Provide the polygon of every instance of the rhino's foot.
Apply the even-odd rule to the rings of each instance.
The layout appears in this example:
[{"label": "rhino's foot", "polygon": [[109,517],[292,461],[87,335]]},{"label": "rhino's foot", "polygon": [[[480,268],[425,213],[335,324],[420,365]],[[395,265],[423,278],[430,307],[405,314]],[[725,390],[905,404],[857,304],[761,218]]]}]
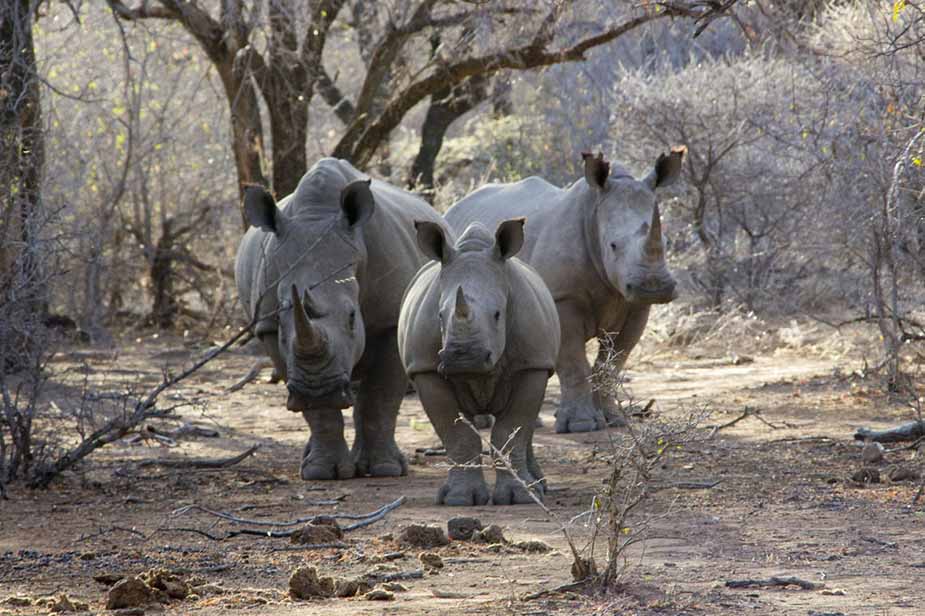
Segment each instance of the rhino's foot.
[{"label": "rhino's foot", "polygon": [[488,429],[492,427],[494,423],[494,416],[487,414],[476,414],[473,419],[473,423],[477,429],[481,430]]},{"label": "rhino's foot", "polygon": [[305,448],[305,454],[301,464],[300,475],[303,480],[337,480],[349,479],[356,476],[356,466],[345,443],[342,447],[327,447],[309,442]]},{"label": "rhino's foot", "polygon": [[555,429],[556,433],[575,433],[595,431],[604,429],[606,425],[605,417],[602,411],[589,404],[569,404],[561,406],[556,412]]},{"label": "rhino's foot", "polygon": [[376,477],[394,477],[406,475],[408,468],[406,459],[393,440],[389,443],[367,447],[362,445],[354,447],[353,457],[358,474]]},{"label": "rhino's foot", "polygon": [[455,472],[451,470],[447,482],[440,488],[436,500],[437,505],[456,506],[479,506],[488,504],[490,500],[490,493],[481,471],[470,471]]},{"label": "rhino's foot", "polygon": [[519,480],[513,477],[509,472],[499,472],[496,477],[496,481],[492,497],[492,504],[497,505],[528,504],[536,503],[526,486],[528,486],[539,499],[543,500],[545,489],[545,482],[536,480],[530,473],[522,472]]}]

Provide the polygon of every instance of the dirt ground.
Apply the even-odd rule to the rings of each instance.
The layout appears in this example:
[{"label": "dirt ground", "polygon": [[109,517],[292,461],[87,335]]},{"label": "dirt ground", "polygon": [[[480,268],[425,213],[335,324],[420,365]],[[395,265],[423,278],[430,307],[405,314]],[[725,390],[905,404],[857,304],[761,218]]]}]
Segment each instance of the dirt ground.
[{"label": "dirt ground", "polygon": [[[912,506],[918,482],[855,484],[848,478],[861,467],[860,447],[851,440],[856,427],[886,428],[908,419],[908,410],[882,396],[874,385],[849,376],[857,361],[796,349],[761,352],[751,360],[664,347],[659,353],[641,353],[629,371],[629,390],[640,400],[656,399],[659,411],[669,417],[700,406],[711,410],[710,424],[729,422],[751,406],[767,422],[750,417],[672,455],[669,470],[673,482],[720,482],[710,489],[660,489],[636,516],[655,519],[653,537],[632,549],[629,569],[620,588],[607,594],[563,592],[525,600],[525,596],[570,582],[570,556],[558,525],[587,510],[609,469],[594,444],[606,443],[607,433],[560,435],[552,432],[552,414],[560,387],[551,380],[542,414],[546,426],[536,433],[536,451],[552,488],[546,499],[554,518],[535,506],[444,508],[432,503],[445,474],[445,458],[415,452],[439,444],[415,395],[407,396],[401,408],[397,441],[412,463],[407,478],[304,483],[298,476],[299,456],[308,434],[301,416],[285,411],[285,387],[260,380],[233,394],[225,390],[254,364],[251,356],[230,353],[212,362],[161,403],[183,396],[202,398],[202,406],[182,410],[184,419],[219,430],[219,438],[183,438],[172,448],[151,440],[114,443],[45,491],[14,490],[0,505],[0,614],[48,613],[49,606],[17,606],[3,600],[13,595],[37,599],[64,594],[98,612],[104,609],[108,586],[93,579],[103,574],[135,574],[161,567],[210,584],[155,609],[171,614],[662,614],[911,615],[925,612],[925,501]],[[459,514],[501,526],[510,541],[541,540],[555,549],[545,554],[455,540],[436,549],[446,566],[406,581],[391,601],[373,601],[362,597],[300,601],[288,598],[288,576],[300,565],[314,565],[322,575],[350,578],[373,570],[402,573],[422,570],[417,548],[403,548],[395,538],[409,523],[445,524]],[[381,521],[345,535],[346,548],[292,549],[287,539],[244,535],[218,542],[178,527],[218,534],[241,527],[194,510],[179,516],[171,513],[192,503],[256,520],[284,520],[315,514],[371,512],[403,495],[408,500]],[[197,355],[179,339],[124,340],[118,354],[75,347],[57,355],[53,367],[60,373],[71,370],[112,388],[121,381],[155,383],[165,365],[176,369]],[[141,459],[228,456],[259,443],[256,455],[224,470],[183,470],[136,464]],[[823,585],[818,588],[726,588],[725,581],[787,574]],[[909,450],[888,454],[888,463],[922,468]],[[592,532],[578,520],[570,528],[582,545]],[[151,422],[169,429],[177,424]]]}]

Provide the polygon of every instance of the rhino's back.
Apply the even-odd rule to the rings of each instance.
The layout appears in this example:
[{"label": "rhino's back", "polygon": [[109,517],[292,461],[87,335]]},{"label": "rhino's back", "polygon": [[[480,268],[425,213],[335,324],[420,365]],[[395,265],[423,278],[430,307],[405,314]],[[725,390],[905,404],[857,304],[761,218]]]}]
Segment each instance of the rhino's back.
[{"label": "rhino's back", "polygon": [[445,215],[447,223],[459,234],[473,222],[479,221],[492,229],[500,222],[509,218],[523,216],[529,219],[542,215],[547,215],[553,212],[565,191],[538,177],[533,176],[515,183],[503,184],[489,184],[474,191],[449,208]]},{"label": "rhino's back", "polygon": [[542,179],[533,177],[513,184],[489,185],[475,191],[450,208],[446,214],[447,222],[458,232],[476,220],[492,228],[503,220],[521,216],[526,217],[524,246],[517,256],[535,269],[546,284],[556,301],[577,298],[584,301],[590,287],[599,286],[587,247],[585,228],[585,216],[590,215],[581,208],[580,193],[585,187],[577,183],[566,189],[556,187]]}]

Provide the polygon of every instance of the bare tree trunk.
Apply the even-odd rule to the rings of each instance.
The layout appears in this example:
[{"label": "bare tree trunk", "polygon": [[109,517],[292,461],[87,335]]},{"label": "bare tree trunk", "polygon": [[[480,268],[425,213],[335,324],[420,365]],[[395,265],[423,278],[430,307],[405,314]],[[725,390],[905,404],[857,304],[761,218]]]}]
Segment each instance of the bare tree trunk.
[{"label": "bare tree trunk", "polygon": [[420,147],[412,166],[408,183],[409,188],[417,188],[429,197],[434,185],[434,175],[435,165],[447,131],[453,122],[474,108],[488,97],[488,76],[476,76],[464,82],[455,88],[444,88],[433,95],[422,127]]},{"label": "bare tree trunk", "polygon": [[31,335],[30,328],[41,323],[48,307],[48,292],[46,276],[44,247],[38,234],[42,216],[41,181],[44,164],[44,136],[41,111],[40,88],[37,76],[32,28],[37,4],[36,0],[17,0],[0,4],[0,198],[2,202],[2,215],[0,219],[0,324],[0,373],[6,368],[21,368],[29,363],[40,340],[39,335]]}]

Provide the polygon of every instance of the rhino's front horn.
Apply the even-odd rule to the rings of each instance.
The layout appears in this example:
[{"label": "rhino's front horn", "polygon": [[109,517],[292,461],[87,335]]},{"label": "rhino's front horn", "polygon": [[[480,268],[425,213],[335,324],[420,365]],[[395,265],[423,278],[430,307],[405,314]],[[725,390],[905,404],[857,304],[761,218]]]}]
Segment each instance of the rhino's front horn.
[{"label": "rhino's front horn", "polygon": [[461,285],[457,289],[455,304],[455,315],[461,319],[468,319],[470,314],[470,310],[465,298]]},{"label": "rhino's front horn", "polygon": [[298,350],[303,353],[310,354],[317,354],[324,348],[324,337],[322,332],[315,326],[311,322],[307,314],[301,297],[296,286],[292,284],[291,289],[291,296],[294,315],[296,339]]},{"label": "rhino's front horn", "polygon": [[663,249],[661,227],[659,206],[656,204],[654,208],[651,222],[645,245],[645,251],[647,255],[653,258],[661,258],[663,255]]}]

